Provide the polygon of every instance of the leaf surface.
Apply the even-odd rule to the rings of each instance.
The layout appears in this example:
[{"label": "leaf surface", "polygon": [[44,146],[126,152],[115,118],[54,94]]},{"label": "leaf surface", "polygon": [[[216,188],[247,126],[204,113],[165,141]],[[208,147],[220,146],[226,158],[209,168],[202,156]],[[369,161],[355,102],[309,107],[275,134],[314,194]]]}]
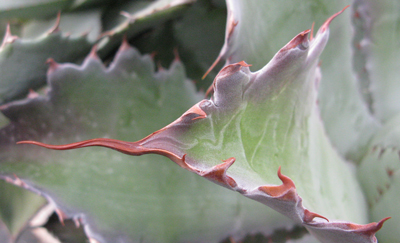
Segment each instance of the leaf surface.
[{"label": "leaf surface", "polygon": [[103,27],[104,31],[103,35],[104,37],[99,44],[99,54],[103,55],[118,46],[124,36],[129,39],[143,31],[165,21],[179,16],[186,7],[192,4],[195,0],[158,0],[156,1],[132,1],[125,4],[118,5],[114,8],[106,12],[104,16]]},{"label": "leaf surface", "polygon": [[[136,142],[127,142],[105,138],[93,139],[60,146],[28,141],[22,142],[40,145],[48,148],[61,150],[94,146],[108,147],[127,154],[136,155],[151,153],[164,155],[182,167],[214,182],[262,203],[274,209],[306,227],[317,238],[322,242],[377,242],[374,233],[382,227],[386,218],[376,223],[361,225],[341,220],[365,223],[367,219],[367,211],[364,199],[354,173],[335,151],[326,136],[318,113],[316,97],[317,93],[316,84],[320,79],[318,59],[327,42],[329,35],[329,24],[339,12],[326,21],[312,40],[308,40],[309,29],[300,33],[281,49],[267,65],[257,72],[252,73],[244,61],[226,66],[219,72],[212,86],[213,97],[209,100],[202,100],[169,125]],[[280,172],[282,166],[285,176]],[[278,177],[274,176],[278,169]]]},{"label": "leaf surface", "polygon": [[57,207],[60,217],[71,217],[84,224],[88,236],[102,242],[217,242],[229,236],[240,237],[251,231],[268,233],[274,228],[295,224],[280,215],[238,194],[216,186],[194,174],[186,172],[164,157],[153,155],[142,157],[132,157],[109,150],[94,149],[63,152],[51,151],[27,145],[14,145],[17,140],[32,139],[54,143],[65,143],[98,137],[111,137],[123,140],[136,140],[170,123],[185,110],[200,99],[193,84],[186,80],[183,65],[175,60],[170,69],[154,72],[154,63],[149,56],[141,56],[125,43],[109,67],[105,68],[93,52],[81,66],[51,62],[48,77],[50,89],[46,96],[33,97],[2,106],[2,111],[10,120],[10,124],[0,131],[2,160],[0,166],[0,172],[3,178],[22,181],[24,186],[44,196]]},{"label": "leaf surface", "polygon": [[84,57],[90,50],[92,43],[90,43],[85,35],[72,38],[59,31],[56,25],[46,33],[39,37],[31,40],[27,39],[21,39],[17,36],[13,36],[8,29],[4,38],[3,43],[0,49],[0,71],[2,75],[0,82],[0,103],[3,104],[9,101],[24,97],[30,89],[35,89],[45,84],[46,80],[46,73],[47,67],[46,62],[48,58],[52,58],[59,62],[64,61],[75,61]]},{"label": "leaf surface", "polygon": [[400,214],[396,202],[400,200],[398,192],[400,187],[399,164],[400,140],[400,116],[398,115],[387,122],[385,126],[375,134],[369,148],[368,152],[364,157],[358,169],[358,176],[367,198],[370,211],[371,220],[375,220],[380,217],[393,216],[377,235],[381,243],[395,242],[399,239],[400,235],[397,229],[400,222]]},{"label": "leaf surface", "polygon": [[54,15],[59,11],[68,7],[72,2],[72,0],[16,0],[10,1],[1,1],[0,6],[0,18],[45,18]]},{"label": "leaf surface", "polygon": [[363,74],[360,80],[361,84],[363,84],[365,93],[370,97],[371,101],[370,105],[376,117],[384,122],[388,121],[399,113],[400,109],[398,98],[400,91],[400,79],[398,73],[400,66],[399,62],[400,48],[399,40],[400,36],[399,21],[400,23],[400,2],[388,0],[382,1],[356,0],[354,3],[355,29],[358,38],[356,44],[358,50],[363,56],[359,58],[358,62],[363,61],[362,70]]},{"label": "leaf surface", "polygon": [[[7,183],[1,180],[0,185],[0,207],[1,205],[0,217],[1,221],[5,224],[13,237],[15,239],[18,234],[20,234],[23,228],[27,226],[27,222],[31,219],[38,210],[45,205],[45,199],[31,192]],[[29,204],[25,203],[29,201]]]},{"label": "leaf surface", "polygon": [[[290,1],[282,2],[263,0],[247,2],[232,0],[228,0],[228,16],[224,47],[221,50],[219,58],[226,60],[227,65],[244,60],[252,65],[251,70],[257,70],[263,67],[272,57],[290,38],[300,30],[309,28],[314,21],[316,26],[320,26],[330,14],[352,2],[347,0],[335,1],[320,1],[316,0],[306,1]],[[332,45],[328,45],[321,57],[321,70],[322,76],[318,96],[319,106],[326,131],[330,139],[341,155],[358,162],[366,150],[370,139],[375,131],[381,126],[370,113],[367,104],[363,99],[358,82],[353,72],[351,42],[352,38],[351,11],[347,11],[332,24]]]}]

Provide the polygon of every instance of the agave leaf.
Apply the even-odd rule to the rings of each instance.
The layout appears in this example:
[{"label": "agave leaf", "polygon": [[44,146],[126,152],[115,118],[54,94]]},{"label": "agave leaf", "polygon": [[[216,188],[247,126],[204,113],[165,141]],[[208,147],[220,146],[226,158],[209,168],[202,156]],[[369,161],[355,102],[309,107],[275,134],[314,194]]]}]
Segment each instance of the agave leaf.
[{"label": "agave leaf", "polygon": [[[192,8],[188,10],[174,26],[174,34],[179,44],[179,49],[183,60],[188,70],[192,70],[187,74],[199,81],[200,79],[207,70],[222,46],[224,40],[223,34],[225,26],[225,21],[220,21],[226,18],[226,6],[222,7],[216,7],[211,3],[204,1],[197,1]],[[217,73],[218,72],[212,72],[205,80],[198,82],[197,86],[206,90],[212,82]],[[207,32],[207,36],[203,34]]]},{"label": "agave leaf", "polygon": [[393,202],[398,202],[400,198],[398,193],[400,186],[400,182],[399,171],[400,167],[399,163],[400,141],[400,116],[398,115],[390,120],[374,137],[372,141],[368,152],[363,159],[358,169],[358,176],[367,198],[370,210],[371,219],[375,220],[379,217],[392,215],[393,220],[388,221],[382,231],[378,233],[379,242],[384,243],[395,242],[399,239],[400,235],[398,228],[400,224],[400,213],[398,209],[398,205]]},{"label": "agave leaf", "polygon": [[48,77],[50,90],[46,96],[40,96],[4,105],[1,110],[10,120],[10,124],[1,130],[1,155],[0,174],[9,181],[17,181],[20,185],[43,195],[57,207],[61,218],[70,217],[85,225],[85,230],[88,236],[100,242],[216,242],[229,236],[240,237],[252,231],[268,233],[275,228],[295,224],[282,216],[235,193],[216,186],[194,174],[188,173],[161,156],[131,157],[109,150],[96,149],[64,152],[46,151],[39,147],[15,145],[20,139],[33,139],[54,143],[63,143],[98,137],[116,137],[122,140],[138,139],[172,121],[191,105],[200,99],[193,84],[186,80],[182,64],[176,60],[169,70],[161,70],[156,73],[150,56],[142,56],[124,43],[112,64],[106,69],[92,53],[81,66],[51,62]]},{"label": "agave leaf", "polygon": [[182,61],[185,65],[188,77],[194,80],[198,89],[206,90],[211,85],[213,78],[217,73],[212,73],[203,80],[200,79],[213,61],[215,56],[218,55],[220,48],[223,44],[223,34],[225,26],[226,12],[226,6],[216,6],[206,0],[197,1],[184,12],[181,17],[158,26],[145,34],[133,39],[131,43],[143,53],[155,53],[155,61],[163,66],[168,66],[174,58],[173,51],[177,50]]},{"label": "agave leaf", "polygon": [[142,1],[135,1],[127,2],[126,4],[118,5],[114,8],[106,12],[104,16],[103,27],[105,31],[103,34],[105,36],[99,44],[99,54],[103,55],[116,47],[120,43],[123,36],[127,37],[128,39],[147,29],[165,21],[175,17],[181,13],[183,9],[194,2],[194,0],[159,0],[155,1],[146,2]]},{"label": "agave leaf", "polygon": [[0,6],[0,18],[44,18],[55,15],[59,11],[68,7],[72,2],[72,0],[13,0],[11,1],[7,0],[5,1],[1,1]]},{"label": "agave leaf", "polygon": [[7,227],[4,223],[4,222],[0,220],[0,241],[6,243],[12,243],[12,238],[10,232],[9,232]]},{"label": "agave leaf", "polygon": [[360,83],[364,88],[364,92],[371,98],[371,109],[378,118],[384,122],[388,120],[399,113],[400,109],[398,98],[400,91],[400,79],[398,73],[400,66],[399,62],[400,48],[399,40],[400,36],[399,21],[400,4],[396,1],[384,1],[354,0],[354,12],[356,27],[356,33],[358,37],[355,44],[360,52],[364,55],[357,61],[365,63],[361,66],[363,74],[360,79]]},{"label": "agave leaf", "polygon": [[32,218],[35,213],[42,207],[45,205],[46,201],[41,197],[31,192],[15,186],[9,184],[2,181],[0,184],[0,207],[1,209],[0,214],[0,218],[2,222],[4,222],[11,234],[14,238],[18,235],[27,224],[28,220]]},{"label": "agave leaf", "polygon": [[2,75],[0,82],[0,103],[4,103],[13,100],[24,97],[30,89],[35,89],[45,84],[45,79],[47,67],[46,60],[51,57],[57,61],[75,61],[84,57],[90,50],[92,44],[87,39],[86,34],[75,38],[67,36],[58,30],[58,21],[55,26],[42,36],[31,40],[23,39],[12,35],[9,29],[7,29],[0,51],[0,71]]},{"label": "agave leaf", "polygon": [[[258,72],[252,73],[244,61],[226,66],[217,76],[212,87],[214,94],[210,100],[202,100],[169,125],[136,142],[127,142],[105,138],[93,139],[65,145],[51,145],[30,141],[21,142],[35,144],[52,149],[62,150],[92,146],[105,146],[127,154],[136,155],[151,153],[164,155],[186,169],[212,181],[271,207],[295,221],[302,224],[317,238],[322,242],[376,242],[375,232],[380,229],[387,218],[375,223],[361,225],[337,220],[345,220],[361,223],[366,222],[367,212],[363,195],[354,174],[333,148],[325,134],[316,105],[316,84],[319,80],[318,58],[327,42],[329,34],[329,25],[336,13],[322,25],[314,39],[308,40],[309,30],[301,32],[279,51],[269,63]],[[281,165],[286,175],[281,174]],[[278,179],[274,174],[278,169]],[[283,184],[278,185],[280,179]]]},{"label": "agave leaf", "polygon": [[127,0],[117,0],[119,1],[111,0],[73,0],[71,5],[69,9],[74,11],[77,10],[86,9],[91,7],[95,7],[103,5],[108,6],[106,5],[110,3],[115,4],[120,4]]},{"label": "agave leaf", "polygon": [[[228,23],[225,36],[225,43],[217,60],[224,59],[229,64],[245,60],[253,65],[250,69],[256,70],[260,69],[288,39],[301,29],[307,29],[315,20],[316,26],[320,25],[329,14],[349,4],[350,0],[332,1],[287,1],[283,4],[277,1],[268,1],[261,0],[248,2],[228,0]],[[352,54],[351,45],[352,31],[350,23],[351,14],[348,10],[333,26],[333,38],[335,45],[330,45],[321,57],[322,80],[320,84],[319,105],[325,128],[333,144],[341,155],[358,162],[367,149],[368,142],[374,132],[379,128],[379,124],[369,112],[360,92],[351,64]]]},{"label": "agave leaf", "polygon": [[101,11],[97,9],[89,10],[83,12],[79,12],[63,13],[58,21],[57,17],[49,20],[33,20],[24,24],[21,31],[21,38],[26,39],[34,39],[39,37],[53,27],[55,22],[59,21],[60,23],[58,27],[61,30],[66,33],[72,38],[80,38],[83,34],[87,36],[89,42],[93,43],[97,40],[100,35],[101,31]]}]

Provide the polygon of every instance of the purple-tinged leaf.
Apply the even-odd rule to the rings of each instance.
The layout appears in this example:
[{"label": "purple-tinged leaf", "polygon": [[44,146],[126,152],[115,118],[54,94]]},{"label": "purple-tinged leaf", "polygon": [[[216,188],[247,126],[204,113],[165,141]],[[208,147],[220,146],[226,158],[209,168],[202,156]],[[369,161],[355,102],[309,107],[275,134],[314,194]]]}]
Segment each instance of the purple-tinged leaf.
[{"label": "purple-tinged leaf", "polygon": [[56,206],[60,219],[71,218],[83,226],[88,236],[100,242],[218,242],[227,237],[239,238],[251,232],[271,233],[272,229],[296,225],[290,220],[263,206],[238,194],[215,185],[194,174],[186,172],[164,157],[151,155],[139,157],[130,157],[111,150],[97,149],[88,149],[64,152],[44,150],[38,147],[14,144],[21,139],[37,140],[55,144],[71,142],[98,137],[111,137],[123,140],[137,140],[173,121],[187,109],[201,99],[204,95],[196,93],[194,85],[186,79],[182,63],[176,59],[170,68],[154,72],[155,66],[150,56],[141,56],[125,42],[121,47],[114,61],[106,69],[93,51],[81,66],[70,64],[61,64],[51,61],[48,76],[49,89],[46,95],[32,95],[26,99],[4,105],[0,108],[11,123],[0,130],[0,173],[3,178],[42,195]]},{"label": "purple-tinged leaf", "polygon": [[[317,84],[320,79],[318,59],[328,40],[330,23],[341,11],[330,18],[322,25],[315,37],[308,41],[309,30],[301,32],[282,48],[266,66],[257,72],[250,72],[249,65],[244,61],[226,66],[218,74],[210,91],[214,93],[210,100],[202,100],[169,125],[136,142],[127,142],[111,139],[100,138],[64,145],[51,145],[30,141],[21,141],[49,148],[62,150],[92,146],[103,146],[131,155],[139,155],[151,153],[163,155],[176,162],[179,166],[266,205],[287,216],[297,223],[301,223],[317,238],[322,242],[377,242],[375,234],[388,218],[384,218],[380,222],[361,225],[356,223],[365,223],[367,214],[364,198],[354,174],[349,166],[334,150],[325,134],[317,108]],[[277,186],[277,177],[283,183]],[[272,175],[278,169],[278,177]],[[280,172],[281,165],[285,175]]]}]

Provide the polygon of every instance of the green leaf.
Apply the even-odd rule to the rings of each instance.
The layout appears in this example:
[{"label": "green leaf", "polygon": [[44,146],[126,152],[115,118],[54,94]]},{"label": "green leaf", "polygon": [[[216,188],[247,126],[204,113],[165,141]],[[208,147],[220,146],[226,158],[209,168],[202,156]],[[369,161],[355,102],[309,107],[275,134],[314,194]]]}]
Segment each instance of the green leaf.
[{"label": "green leaf", "polygon": [[380,243],[384,243],[395,242],[399,239],[400,235],[399,231],[397,230],[400,223],[400,213],[398,209],[397,204],[400,198],[398,192],[400,188],[400,178],[399,173],[400,165],[399,161],[400,145],[400,116],[398,115],[387,122],[387,124],[378,132],[374,136],[369,148],[368,152],[363,159],[358,169],[358,176],[367,198],[370,210],[370,216],[372,220],[376,220],[377,218],[391,216],[392,218],[378,234]]},{"label": "green leaf", "polygon": [[67,61],[71,62],[76,61],[84,57],[89,52],[92,43],[88,42],[86,35],[73,38],[59,31],[57,25],[47,33],[37,38],[31,40],[27,39],[21,39],[12,35],[8,28],[0,50],[0,70],[1,74],[0,87],[0,103],[3,103],[24,97],[30,89],[35,89],[45,84],[45,79],[47,67],[46,62],[48,58],[52,58],[58,61]]},{"label": "green leaf", "polygon": [[[0,191],[0,218],[2,222],[4,222],[11,234],[15,238],[19,234],[20,234],[23,228],[26,227],[27,223],[39,209],[45,205],[45,201],[44,198],[34,193],[18,187],[14,185],[11,185],[1,180],[0,185],[1,190]],[[29,202],[28,204],[25,202]]]},{"label": "green leaf", "polygon": [[[309,29],[314,21],[317,27],[332,13],[351,3],[347,0],[335,1],[321,1],[317,0],[305,1],[288,1],[284,3],[276,1],[267,1],[263,0],[247,2],[231,0],[227,2],[229,14],[224,46],[221,51],[219,58],[227,59],[227,65],[244,60],[256,70],[260,69],[288,39],[300,30]],[[352,58],[351,41],[352,29],[350,24],[351,12],[347,11],[332,26],[332,42],[336,45],[330,45],[321,57],[321,70],[322,76],[320,84],[319,105],[325,128],[333,144],[338,150],[340,154],[355,161],[359,161],[364,153],[373,133],[379,128],[379,124],[369,112],[360,92],[358,84],[353,72],[351,62]]]},{"label": "green leaf", "polygon": [[13,0],[11,1],[7,0],[5,1],[1,1],[0,6],[0,18],[45,18],[50,16],[54,16],[57,12],[68,7],[72,2],[72,0]]},{"label": "green leaf", "polygon": [[226,6],[220,7],[214,5],[207,0],[198,0],[184,12],[181,17],[156,27],[155,29],[132,40],[131,43],[143,53],[154,53],[155,62],[163,66],[169,66],[174,57],[174,50],[178,52],[180,58],[185,65],[188,77],[194,80],[198,89],[206,90],[211,85],[213,78],[217,73],[212,73],[207,76],[205,80],[200,80],[218,53],[223,44],[225,23],[226,19]]},{"label": "green leaf", "polygon": [[[249,65],[244,62],[229,65],[221,70],[212,86],[214,93],[210,100],[202,100],[169,125],[136,142],[127,142],[105,138],[93,139],[60,146],[28,141],[23,142],[60,150],[93,146],[105,146],[127,154],[138,155],[149,153],[161,154],[169,158],[182,167],[214,182],[262,203],[289,217],[297,223],[301,223],[317,238],[322,242],[376,242],[375,232],[380,229],[387,218],[375,223],[360,225],[338,220],[345,220],[363,223],[367,221],[367,211],[363,195],[355,176],[348,164],[338,155],[325,134],[318,112],[316,83],[319,82],[318,59],[327,42],[329,35],[328,27],[335,14],[322,25],[314,39],[308,40],[308,31],[303,31],[282,48],[266,66],[254,73],[250,72]],[[280,165],[283,169],[286,175],[281,174]],[[280,178],[282,185],[276,186]],[[274,175],[278,169],[278,178]]]},{"label": "green leaf", "polygon": [[143,31],[171,19],[181,15],[183,9],[193,3],[195,0],[159,0],[155,1],[135,1],[127,2],[126,4],[118,5],[105,13],[103,17],[103,28],[105,31],[103,34],[104,37],[99,44],[99,54],[102,55],[109,52],[117,47],[124,36],[129,39]]},{"label": "green leaf", "polygon": [[21,139],[34,139],[51,143],[64,143],[97,137],[112,137],[124,140],[136,140],[168,124],[186,109],[200,99],[193,84],[186,80],[183,65],[176,60],[169,69],[154,73],[155,68],[150,56],[141,56],[125,43],[120,49],[113,63],[106,69],[93,53],[80,65],[50,63],[48,78],[50,90],[46,96],[40,96],[8,104],[2,107],[2,111],[10,120],[10,124],[1,130],[1,155],[0,174],[9,179],[14,179],[13,173],[31,189],[41,193],[51,202],[55,204],[61,217],[71,217],[84,224],[87,235],[101,242],[216,242],[228,236],[239,237],[249,232],[268,232],[275,227],[283,227],[294,224],[282,216],[235,193],[216,186],[194,174],[188,173],[177,166],[167,159],[158,155],[151,155],[144,157],[131,157],[110,150],[94,149],[63,152],[47,151],[37,147],[14,144]]},{"label": "green leaf", "polygon": [[400,33],[399,25],[400,21],[400,3],[396,1],[385,0],[381,1],[357,0],[354,5],[354,20],[357,39],[355,44],[358,51],[364,55],[356,59],[360,67],[360,83],[364,86],[364,91],[371,100],[370,105],[372,110],[377,118],[384,122],[389,120],[400,112],[400,107],[398,98],[400,91],[400,78],[398,74],[399,67],[400,45],[399,43]]},{"label": "green leaf", "polygon": [[39,37],[53,27],[55,22],[59,21],[60,23],[58,27],[64,33],[72,38],[79,38],[85,35],[89,42],[93,43],[97,40],[100,35],[101,31],[101,11],[97,9],[93,10],[83,11],[68,13],[63,13],[58,21],[56,17],[52,19],[48,20],[33,20],[26,23],[22,26],[21,34],[21,38],[26,39],[34,39]]}]

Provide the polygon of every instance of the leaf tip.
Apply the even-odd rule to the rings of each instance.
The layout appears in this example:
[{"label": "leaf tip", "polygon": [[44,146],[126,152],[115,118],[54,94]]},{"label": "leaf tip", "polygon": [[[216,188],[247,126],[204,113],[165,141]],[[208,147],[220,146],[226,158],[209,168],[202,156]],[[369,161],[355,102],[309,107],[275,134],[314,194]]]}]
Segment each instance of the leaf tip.
[{"label": "leaf tip", "polygon": [[349,7],[351,6],[349,5],[346,6],[340,11],[334,14],[326,20],[322,26],[320,28],[319,32],[323,33],[324,32],[328,29],[330,24],[334,18],[335,18],[342,13]]},{"label": "leaf tip", "polygon": [[60,23],[61,15],[61,11],[58,11],[55,24],[54,25],[50,30],[48,30],[47,34],[51,34],[56,33],[60,31],[59,27]]},{"label": "leaf tip", "polygon": [[4,36],[3,41],[0,47],[0,50],[4,48],[7,44],[11,44],[12,43],[20,37],[16,36],[13,36],[10,29],[10,23],[7,23],[6,31]]}]

